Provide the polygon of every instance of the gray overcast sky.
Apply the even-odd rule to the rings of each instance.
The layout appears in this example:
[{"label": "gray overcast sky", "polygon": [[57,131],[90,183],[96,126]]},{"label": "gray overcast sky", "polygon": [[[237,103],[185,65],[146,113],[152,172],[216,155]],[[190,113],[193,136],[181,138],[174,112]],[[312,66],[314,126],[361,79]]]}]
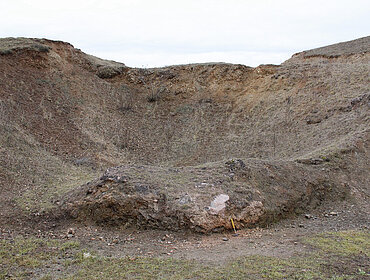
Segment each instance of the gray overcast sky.
[{"label": "gray overcast sky", "polygon": [[0,0],[0,37],[36,37],[67,41],[83,51],[104,58],[122,62],[129,66],[140,67],[148,67],[200,62],[228,62],[245,64],[251,66],[269,63],[279,64],[296,52],[348,40],[370,35],[370,0],[343,1],[339,0],[287,0],[283,1],[263,0],[186,0],[182,1],[170,0],[61,0],[57,1],[47,0]]}]

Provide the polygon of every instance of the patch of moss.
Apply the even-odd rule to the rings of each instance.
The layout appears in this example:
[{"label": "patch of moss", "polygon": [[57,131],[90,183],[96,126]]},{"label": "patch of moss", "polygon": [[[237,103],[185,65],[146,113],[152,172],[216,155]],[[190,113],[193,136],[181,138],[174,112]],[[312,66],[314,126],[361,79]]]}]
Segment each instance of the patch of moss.
[{"label": "patch of moss", "polygon": [[347,256],[359,254],[364,254],[369,257],[370,251],[370,233],[367,231],[352,231],[347,231],[333,232],[323,233],[311,238],[305,239],[306,243],[316,247],[326,252],[344,256]]}]

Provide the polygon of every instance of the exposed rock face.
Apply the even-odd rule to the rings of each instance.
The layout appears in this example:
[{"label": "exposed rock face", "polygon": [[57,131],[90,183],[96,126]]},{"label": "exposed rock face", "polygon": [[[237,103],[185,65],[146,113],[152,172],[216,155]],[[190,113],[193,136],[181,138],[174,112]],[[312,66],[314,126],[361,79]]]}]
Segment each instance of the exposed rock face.
[{"label": "exposed rock face", "polygon": [[[229,160],[226,164],[216,163],[196,167],[166,168],[143,166],[125,166],[108,169],[102,177],[79,188],[70,193],[64,203],[64,209],[72,216],[82,221],[91,221],[119,225],[131,225],[175,230],[182,229],[191,229],[196,231],[205,232],[231,228],[231,217],[236,223],[237,227],[249,227],[279,219],[310,204],[314,205],[320,203],[336,184],[326,172],[318,172],[291,162],[287,163],[269,163],[252,160],[239,160]],[[344,195],[345,189],[340,190]]]}]

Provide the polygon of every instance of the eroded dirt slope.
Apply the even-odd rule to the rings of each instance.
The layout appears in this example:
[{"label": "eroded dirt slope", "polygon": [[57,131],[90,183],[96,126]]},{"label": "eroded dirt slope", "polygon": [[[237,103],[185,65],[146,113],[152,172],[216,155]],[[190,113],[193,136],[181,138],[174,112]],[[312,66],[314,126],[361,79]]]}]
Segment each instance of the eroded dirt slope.
[{"label": "eroded dirt slope", "polygon": [[[225,177],[220,190],[206,189],[202,198],[192,202],[208,222],[200,226],[207,229],[230,226],[229,218],[242,213],[244,208],[240,206],[238,211],[227,212],[241,201],[247,201],[243,193],[247,188],[260,193],[263,215],[252,224],[276,215],[281,216],[285,207],[291,212],[310,205],[294,202],[282,208],[288,196],[302,196],[306,202],[311,198],[306,186],[309,181],[319,181],[311,192],[327,186],[321,200],[342,198],[343,194],[356,196],[365,206],[369,195],[368,160],[369,94],[369,37],[300,53],[280,65],[263,65],[253,68],[242,65],[220,64],[194,64],[152,69],[138,69],[87,55],[67,43],[42,39],[8,38],[0,40],[0,112],[1,146],[0,173],[2,213],[3,220],[19,215],[19,211],[48,212],[67,200],[73,213],[78,208],[86,217],[86,210],[100,206],[84,193],[86,186],[77,187],[101,175],[107,167],[123,166],[121,176],[130,175],[130,185],[145,185],[150,189],[160,187],[156,195],[165,193],[164,185],[168,184],[177,190],[167,194],[173,200],[180,199],[186,193],[194,198],[192,188],[204,181],[204,175],[212,178]],[[222,190],[222,194],[234,197],[239,192],[238,200],[230,200],[226,203],[226,213],[221,214],[220,222],[212,223],[205,209]],[[262,175],[249,178],[240,183],[229,178],[232,171],[224,164],[234,158],[246,163],[244,173],[249,170]],[[172,168],[187,169],[179,176],[170,183],[160,180]],[[290,175],[268,178],[269,168],[276,169],[287,164]],[[216,172],[188,178],[188,174],[209,164]],[[166,223],[162,218],[155,217],[155,211],[147,215],[146,223],[153,220],[161,225]],[[191,206],[173,210],[180,216],[195,210]],[[80,191],[77,202],[70,201],[68,192]],[[132,165],[140,167],[142,172],[132,172]],[[198,223],[185,223],[185,227],[198,227]],[[159,175],[155,178],[151,178],[152,169]],[[257,200],[250,198],[244,207]],[[106,221],[115,221],[114,215]],[[107,192],[108,199],[113,193]],[[240,225],[246,221],[239,219]]]}]

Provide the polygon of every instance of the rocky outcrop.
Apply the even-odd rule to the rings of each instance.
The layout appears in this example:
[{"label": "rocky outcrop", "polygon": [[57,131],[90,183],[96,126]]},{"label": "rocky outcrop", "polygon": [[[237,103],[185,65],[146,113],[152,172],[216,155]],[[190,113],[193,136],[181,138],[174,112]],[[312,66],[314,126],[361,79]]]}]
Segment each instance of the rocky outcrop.
[{"label": "rocky outcrop", "polygon": [[123,166],[109,169],[97,180],[84,185],[68,194],[64,201],[63,208],[68,214],[81,221],[87,221],[105,224],[158,228],[171,230],[188,229],[200,232],[218,231],[231,228],[231,218],[235,221],[237,227],[250,227],[277,220],[311,205],[319,204],[334,188],[335,183],[330,179],[327,172],[310,170],[306,167],[290,162],[281,162],[271,163],[253,160],[243,160],[239,159],[229,161],[223,164],[219,162],[195,167],[165,168],[146,166]]}]

